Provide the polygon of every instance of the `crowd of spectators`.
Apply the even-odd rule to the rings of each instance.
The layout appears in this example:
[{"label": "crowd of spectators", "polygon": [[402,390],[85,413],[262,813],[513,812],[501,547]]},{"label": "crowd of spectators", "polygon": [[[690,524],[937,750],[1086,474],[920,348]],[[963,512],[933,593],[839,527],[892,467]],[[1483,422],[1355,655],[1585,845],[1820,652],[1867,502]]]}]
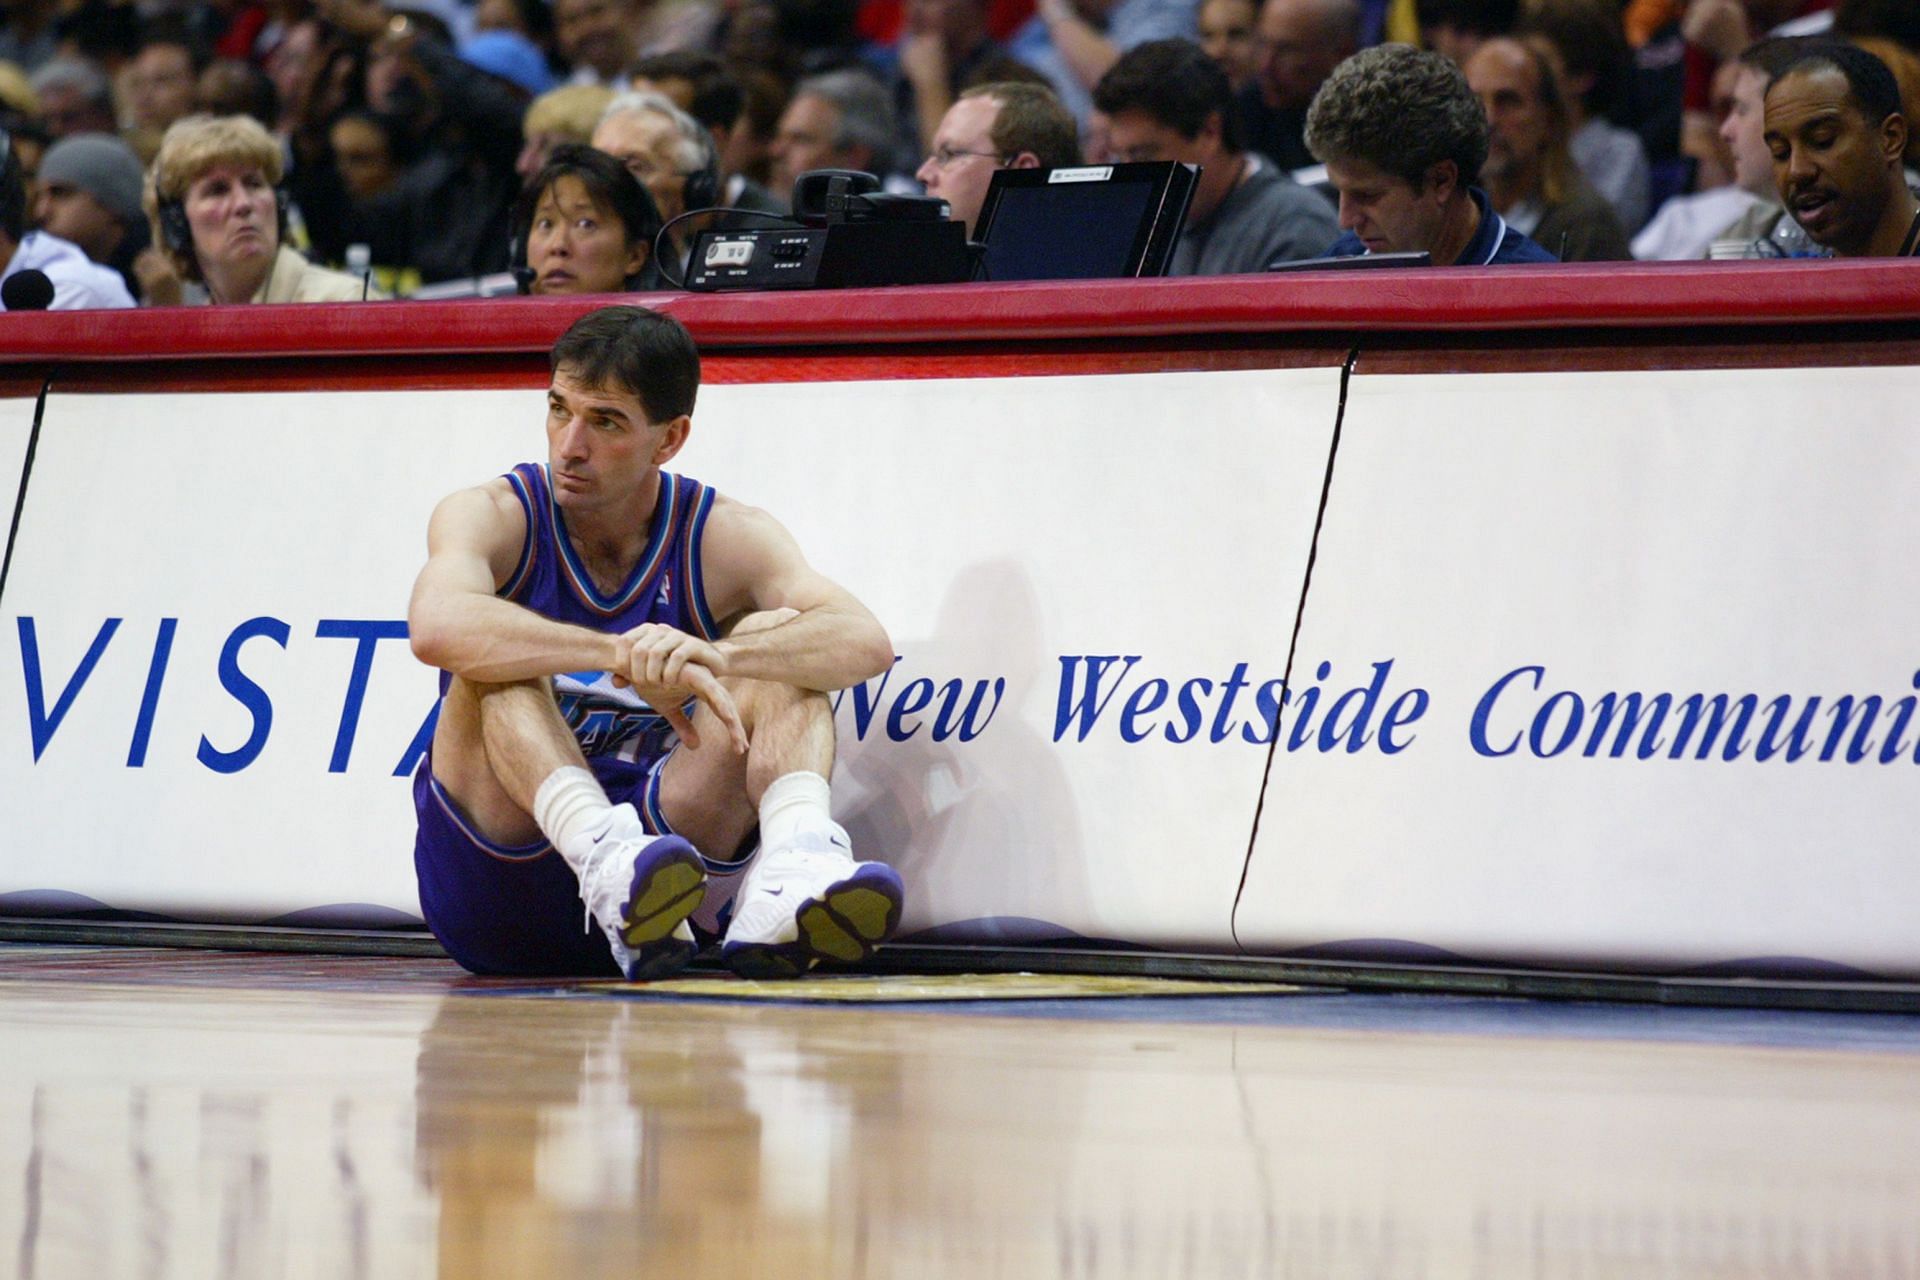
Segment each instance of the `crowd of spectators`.
[{"label": "crowd of spectators", "polygon": [[1913,252],[1917,142],[1906,127],[1920,104],[1920,2],[1885,0],[0,0],[0,274],[44,272],[61,307],[649,289],[679,279],[699,228],[758,225],[784,212],[797,175],[825,167],[873,172],[887,189],[943,197],[970,231],[997,169],[1174,159],[1200,168],[1173,274],[1231,274],[1328,254],[1415,250],[1436,262],[1856,256]]}]

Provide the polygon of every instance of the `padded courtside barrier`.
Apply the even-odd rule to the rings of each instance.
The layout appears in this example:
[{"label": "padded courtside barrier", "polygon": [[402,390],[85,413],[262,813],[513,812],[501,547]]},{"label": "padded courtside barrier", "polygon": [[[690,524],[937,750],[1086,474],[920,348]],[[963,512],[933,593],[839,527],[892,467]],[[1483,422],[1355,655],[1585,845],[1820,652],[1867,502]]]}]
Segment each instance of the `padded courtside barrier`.
[{"label": "padded courtside barrier", "polygon": [[[901,655],[890,673],[840,696],[836,798],[861,852],[895,862],[913,889],[907,932],[963,942],[1081,937],[1196,950],[1463,958],[1641,969],[1734,966],[1920,974],[1898,906],[1920,888],[1910,852],[1920,647],[1897,538],[1920,482],[1920,450],[1901,413],[1919,390],[1920,275],[1902,264],[1765,264],[992,286],[794,296],[662,298],[702,342],[706,381],[681,469],[782,517],[816,564],[875,606]],[[404,644],[404,604],[435,498],[540,454],[544,351],[583,304],[494,302],[0,318],[0,378],[50,379],[0,615],[0,914],[101,910],[184,919],[379,924],[414,918],[407,775],[425,742],[434,683]],[[34,400],[0,401],[0,473],[16,475]]]}]

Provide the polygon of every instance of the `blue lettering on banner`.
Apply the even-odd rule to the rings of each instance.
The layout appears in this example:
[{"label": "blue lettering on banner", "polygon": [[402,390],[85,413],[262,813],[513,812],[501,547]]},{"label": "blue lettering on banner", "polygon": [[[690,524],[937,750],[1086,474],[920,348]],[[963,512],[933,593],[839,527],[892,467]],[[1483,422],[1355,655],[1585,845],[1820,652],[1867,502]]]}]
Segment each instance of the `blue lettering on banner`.
[{"label": "blue lettering on banner", "polygon": [[[1546,681],[1546,668],[1527,664],[1500,675],[1476,703],[1469,725],[1469,743],[1475,752],[1490,759],[1513,756],[1524,748],[1535,758],[1550,759],[1576,752],[1582,758],[1655,759],[1734,762],[1748,755],[1755,762],[1802,760],[1892,763],[1908,755],[1910,729],[1920,698],[1912,694],[1889,700],[1877,695],[1835,697],[1780,695],[1763,702],[1760,694],[1607,691],[1586,697],[1568,688],[1530,699],[1521,690],[1541,691]],[[1912,687],[1920,690],[1920,672],[1914,673]],[[1910,762],[1920,764],[1920,750],[1913,751]]]},{"label": "blue lettering on banner", "polygon": [[[1517,665],[1495,678],[1474,704],[1467,725],[1467,745],[1482,758],[1783,762],[1920,763],[1915,727],[1920,694],[1779,695],[1558,688],[1543,663]],[[1371,662],[1364,678],[1335,678],[1334,663],[1320,660],[1297,691],[1278,678],[1257,679],[1244,660],[1213,672],[1154,672],[1140,654],[1059,654],[1052,741],[1273,746],[1284,721],[1286,751],[1397,756],[1416,742],[1434,701],[1428,690],[1406,682],[1394,657]],[[1007,677],[905,678],[898,655],[885,673],[834,695],[834,706],[849,711],[854,739],[972,743],[988,731],[1007,698]],[[35,617],[15,618],[33,761],[41,762],[116,643],[125,618],[104,618],[81,653],[46,654]],[[246,739],[229,749],[200,734],[195,759],[208,770],[231,775],[254,765],[269,744],[275,720],[275,694],[247,671],[254,641],[288,647],[294,628],[284,620],[264,615],[238,624],[223,640],[217,663],[217,683],[249,716]],[[400,661],[408,626],[398,619],[320,619],[315,639],[352,641],[353,652],[326,771],[348,771],[381,644]],[[146,768],[173,666],[181,618],[161,617],[153,633],[126,756],[127,768]],[[569,723],[590,741],[614,744],[641,732],[664,731],[653,712],[582,695],[560,699]],[[429,751],[440,703],[434,699],[390,772],[396,778],[412,774]]]},{"label": "blue lettering on banner", "polygon": [[[1425,688],[1405,688],[1385,702],[1394,669],[1392,658],[1372,664],[1371,679],[1328,697],[1324,716],[1320,712],[1325,683],[1333,677],[1332,663],[1322,661],[1315,669],[1314,680],[1295,701],[1281,679],[1269,680],[1255,687],[1253,715],[1243,721],[1236,718],[1240,695],[1251,687],[1247,662],[1236,663],[1223,680],[1200,675],[1176,681],[1159,675],[1135,679],[1141,655],[1061,655],[1053,739],[1086,742],[1105,719],[1123,742],[1136,743],[1155,738],[1179,745],[1204,739],[1217,744],[1235,738],[1253,745],[1271,744],[1284,707],[1293,711],[1286,749],[1354,754],[1372,747],[1385,755],[1399,754],[1417,737],[1405,731],[1427,713],[1432,700]],[[1106,720],[1117,696],[1120,700],[1117,714]]]}]

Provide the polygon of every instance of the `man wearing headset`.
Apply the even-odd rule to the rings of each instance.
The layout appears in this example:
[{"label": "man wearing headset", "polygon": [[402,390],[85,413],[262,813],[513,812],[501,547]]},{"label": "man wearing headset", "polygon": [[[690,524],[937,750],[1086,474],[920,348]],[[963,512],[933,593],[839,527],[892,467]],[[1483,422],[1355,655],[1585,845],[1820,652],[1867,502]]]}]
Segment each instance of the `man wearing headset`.
[{"label": "man wearing headset", "polygon": [[[643,91],[621,94],[608,105],[592,135],[591,146],[620,160],[652,197],[664,222],[670,223],[684,213],[715,206],[720,200],[718,162],[708,130],[661,93]],[[678,275],[682,273],[700,219],[690,219],[673,226],[668,234]]]}]

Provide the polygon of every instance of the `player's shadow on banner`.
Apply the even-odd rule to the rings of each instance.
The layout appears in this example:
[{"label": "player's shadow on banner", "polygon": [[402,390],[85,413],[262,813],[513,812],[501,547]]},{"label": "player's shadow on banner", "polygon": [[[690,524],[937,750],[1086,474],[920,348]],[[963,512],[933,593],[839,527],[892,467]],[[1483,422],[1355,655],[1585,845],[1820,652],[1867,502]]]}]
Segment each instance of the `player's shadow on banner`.
[{"label": "player's shadow on banner", "polygon": [[863,703],[852,689],[842,696],[837,719],[842,745],[835,804],[861,855],[890,861],[907,881],[908,903],[900,934],[923,940],[1024,942],[1077,937],[1073,924],[1088,915],[1088,883],[1077,804],[1054,745],[1037,726],[1045,723],[1050,663],[1037,594],[1026,570],[1011,559],[999,559],[966,566],[949,582],[933,636],[895,641],[901,658],[884,682],[871,681]]}]

